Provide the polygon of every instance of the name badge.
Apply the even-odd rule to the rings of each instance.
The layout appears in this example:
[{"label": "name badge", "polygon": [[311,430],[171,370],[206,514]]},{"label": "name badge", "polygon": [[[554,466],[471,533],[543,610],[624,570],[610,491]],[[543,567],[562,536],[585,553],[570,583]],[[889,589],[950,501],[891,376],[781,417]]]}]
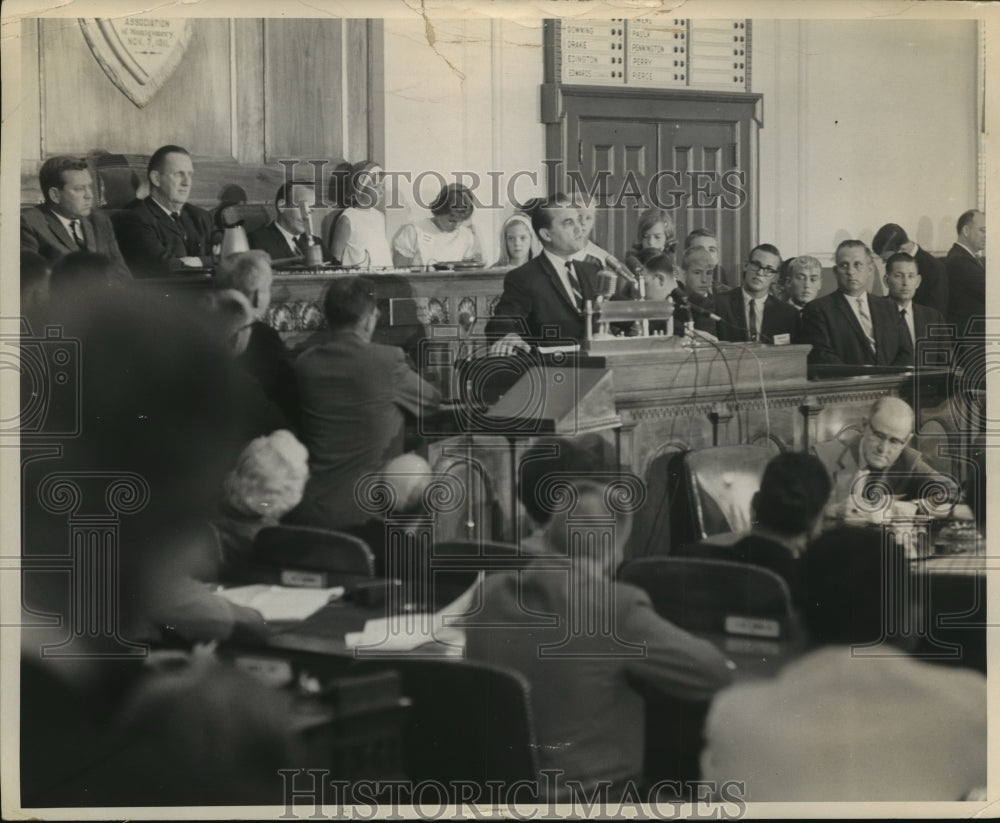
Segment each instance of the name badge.
[{"label": "name badge", "polygon": [[773,345],[789,345],[791,342],[790,334],[786,333],[782,334],[773,336]]}]

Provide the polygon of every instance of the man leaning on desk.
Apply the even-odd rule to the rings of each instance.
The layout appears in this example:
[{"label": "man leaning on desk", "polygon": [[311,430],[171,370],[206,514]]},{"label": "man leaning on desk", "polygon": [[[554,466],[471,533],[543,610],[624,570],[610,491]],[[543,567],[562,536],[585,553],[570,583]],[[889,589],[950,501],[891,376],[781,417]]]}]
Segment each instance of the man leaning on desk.
[{"label": "man leaning on desk", "polygon": [[212,265],[212,220],[208,212],[187,202],[192,188],[194,171],[190,153],[180,146],[166,145],[157,149],[150,159],[147,170],[151,194],[119,214],[114,222],[117,240],[126,262],[135,277],[157,277],[181,273],[185,270]]},{"label": "man leaning on desk", "polygon": [[914,413],[911,407],[899,398],[887,395],[880,398],[873,404],[861,432],[852,432],[838,439],[818,444],[812,448],[829,473],[833,484],[832,506],[827,512],[832,515],[855,516],[872,508],[886,495],[892,495],[894,499],[892,514],[918,513],[945,516],[961,513],[955,508],[961,498],[961,489],[954,479],[935,470],[919,451],[909,446],[913,431]]},{"label": "man leaning on desk", "polygon": [[598,296],[598,265],[572,258],[586,246],[587,240],[577,208],[571,199],[562,194],[555,194],[542,201],[532,212],[532,226],[542,244],[543,252],[506,275],[502,294],[486,327],[486,337],[493,341],[490,354],[509,355],[519,351],[529,352],[530,346],[550,338],[555,345],[585,338],[584,303]]}]

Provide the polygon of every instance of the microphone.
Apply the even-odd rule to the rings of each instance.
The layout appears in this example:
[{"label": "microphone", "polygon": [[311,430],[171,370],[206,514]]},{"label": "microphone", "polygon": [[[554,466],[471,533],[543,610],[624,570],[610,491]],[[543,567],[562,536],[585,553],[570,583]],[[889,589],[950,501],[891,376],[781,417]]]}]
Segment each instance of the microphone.
[{"label": "microphone", "polygon": [[597,272],[597,294],[607,299],[612,298],[615,294],[617,282],[617,275],[612,271],[602,268]]},{"label": "microphone", "polygon": [[628,282],[635,286],[638,286],[638,281],[631,271],[620,261],[612,255],[608,255],[605,260],[606,266]]},{"label": "microphone", "polygon": [[641,277],[645,271],[645,267],[638,258],[630,254],[625,258],[625,264],[631,271],[636,278]]},{"label": "microphone", "polygon": [[711,311],[691,302],[685,293],[681,292],[679,288],[675,288],[670,294],[670,296],[678,306],[688,311],[711,319],[717,322],[721,322],[723,318]]}]

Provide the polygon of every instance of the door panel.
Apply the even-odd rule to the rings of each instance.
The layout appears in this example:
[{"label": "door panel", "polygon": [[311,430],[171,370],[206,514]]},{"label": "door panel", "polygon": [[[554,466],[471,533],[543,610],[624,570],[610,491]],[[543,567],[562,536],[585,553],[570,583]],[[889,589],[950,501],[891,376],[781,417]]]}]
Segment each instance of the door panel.
[{"label": "door panel", "polygon": [[751,143],[752,124],[758,120],[759,95],[703,93],[559,86],[557,94],[544,97],[559,107],[544,107],[550,158],[561,161],[563,172],[550,177],[550,187],[571,190],[565,173],[578,174],[589,191],[595,188],[610,202],[608,208],[598,208],[594,241],[616,255],[624,255],[635,241],[639,213],[656,199],[674,217],[680,246],[689,230],[704,226],[718,232],[723,282],[735,285],[741,262],[756,239],[755,177],[756,169]]},{"label": "door panel", "polygon": [[[596,243],[611,253],[622,257],[635,240],[637,206],[656,167],[657,125],[652,123],[639,123],[587,118],[580,121],[578,143],[582,160],[579,171],[588,190],[593,188],[596,180],[600,180],[599,194],[614,202],[620,199],[622,204],[598,209],[595,223],[594,238]],[[627,192],[635,187],[630,181],[639,181],[641,189],[636,189],[638,196],[629,197]]]}]

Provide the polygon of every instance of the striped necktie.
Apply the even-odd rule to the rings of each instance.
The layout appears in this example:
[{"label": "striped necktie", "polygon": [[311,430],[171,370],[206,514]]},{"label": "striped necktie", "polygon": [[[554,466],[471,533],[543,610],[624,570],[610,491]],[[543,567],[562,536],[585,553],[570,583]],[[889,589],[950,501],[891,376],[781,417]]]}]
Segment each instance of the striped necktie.
[{"label": "striped necktie", "polygon": [[583,296],[579,280],[576,274],[572,260],[566,260],[566,269],[568,280],[575,304],[578,310],[582,311],[583,307]]},{"label": "striped necktie", "polygon": [[876,345],[873,330],[873,326],[868,306],[867,295],[863,295],[855,299],[857,300],[859,321],[863,331],[867,339],[872,352],[876,354]]},{"label": "striped necktie", "polygon": [[80,249],[85,249],[86,247],[85,241],[81,230],[80,221],[75,219],[70,221],[71,231],[74,240]]}]

